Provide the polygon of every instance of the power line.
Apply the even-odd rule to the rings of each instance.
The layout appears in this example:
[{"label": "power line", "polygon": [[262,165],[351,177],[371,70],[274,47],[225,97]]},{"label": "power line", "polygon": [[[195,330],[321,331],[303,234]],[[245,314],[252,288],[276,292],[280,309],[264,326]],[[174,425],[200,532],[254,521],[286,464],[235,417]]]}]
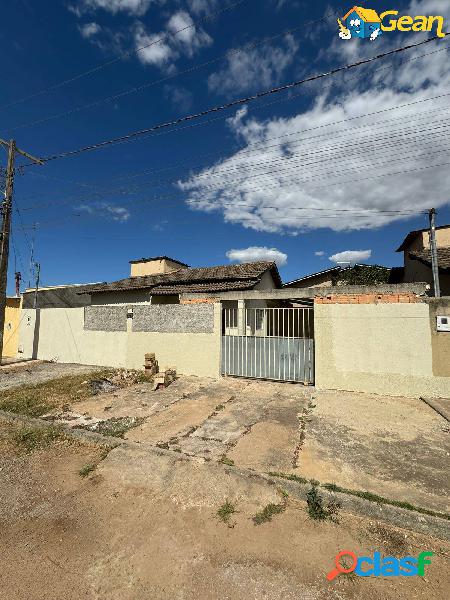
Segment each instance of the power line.
[{"label": "power line", "polygon": [[209,60],[173,74],[146,83],[103,98],[95,101],[78,106],[63,112],[58,113],[39,119],[12,127],[3,132],[8,133],[33,126],[46,123],[53,120],[73,115],[87,109],[94,108],[106,103],[115,101],[153,86],[170,81],[184,75],[190,74],[212,65],[226,58],[240,54],[248,51],[270,42],[280,37],[289,35],[305,27],[318,23],[338,14],[337,10],[319,19],[313,20],[294,28],[290,28],[272,36],[267,37],[255,42],[250,42],[242,47],[230,50],[213,59]]},{"label": "power line", "polygon": [[[401,47],[352,63],[318,74],[280,86],[228,102],[208,109],[147,128],[101,142],[82,147],[78,149],[64,152],[46,157],[41,160],[47,162],[102,148],[106,146],[118,143],[156,131],[178,125],[184,122],[192,121],[207,115],[225,110],[257,100],[261,98],[294,88],[305,83],[318,80],[340,72],[371,63],[387,56],[394,55],[422,45],[427,44],[440,38],[437,35],[420,42]],[[450,35],[446,33],[445,36]]]},{"label": "power line", "polygon": [[169,31],[161,37],[147,44],[135,49],[122,53],[117,57],[100,64],[95,67],[43,89],[39,91],[11,102],[4,105],[0,106],[0,110],[16,105],[43,95],[49,92],[62,87],[89,75],[93,74],[111,65],[121,61],[122,59],[135,55],[152,46],[161,43],[169,37],[178,35],[178,34],[193,28],[195,29],[199,23],[210,20],[219,14],[223,13],[236,7],[247,0],[238,0],[223,8],[213,12],[187,26],[170,33]]},{"label": "power line", "polygon": [[[420,209],[407,211],[403,211],[375,209],[363,209],[367,212],[363,214],[358,214],[353,212],[352,216],[359,218],[373,217],[379,215],[384,215],[394,217],[411,216],[423,213]],[[393,172],[383,173],[373,176],[365,177],[365,180],[370,180],[395,176],[414,172],[418,172],[450,165],[450,161],[442,163],[401,170]],[[311,217],[307,216],[291,217],[278,216],[273,218],[259,215],[254,212],[254,217],[260,217],[267,221],[272,221],[276,222],[287,219],[291,221],[296,219],[305,220],[324,218],[331,218],[334,216],[339,216],[341,212],[350,212],[346,209],[334,209],[318,208],[318,210],[329,210],[331,215],[325,216],[317,216]],[[266,208],[286,211],[287,207],[277,206],[252,206],[247,203],[241,205],[249,209],[266,209]],[[344,180],[331,183],[314,186],[309,186],[308,190],[340,185],[348,185],[350,183]],[[157,200],[166,199],[169,197],[179,197],[179,194],[168,194],[157,197],[154,197],[143,200],[140,203],[150,200]],[[266,191],[275,187],[266,185],[262,188],[250,188],[246,191]],[[191,200],[187,205],[199,204],[203,200]],[[216,209],[224,209],[223,204],[217,203]],[[42,222],[37,224],[40,227],[51,222]],[[67,217],[56,222],[67,221],[72,217]],[[315,207],[306,207],[305,210],[315,210]],[[215,207],[210,204],[207,208],[214,210]],[[302,211],[303,207],[291,207]],[[72,216],[80,217],[83,215],[77,214]],[[244,217],[239,217],[240,220],[245,220]],[[251,216],[246,219],[253,220]],[[358,210],[362,209],[353,209],[353,211]],[[359,173],[359,169],[355,172]]]},{"label": "power line", "polygon": [[[265,159],[249,162],[239,162],[240,156],[236,159],[236,165],[231,168],[215,167],[209,172],[190,173],[189,178],[197,177],[206,181],[245,169],[250,169],[287,164],[289,171],[295,164],[295,168],[308,166],[325,162],[330,158],[336,159],[356,159],[361,156],[366,156],[368,150],[381,151],[384,157],[387,152],[395,151],[399,154],[398,147],[417,139],[421,142],[435,141],[440,136],[445,136],[448,126],[441,118],[438,125],[432,128],[429,123],[424,123],[422,129],[410,122],[409,126],[397,131],[391,131],[372,140],[373,130],[367,134],[365,138],[358,138],[354,143],[346,144],[342,153],[336,156],[335,151],[342,147],[342,142],[335,146],[326,146],[304,152],[297,157],[293,155],[288,158],[279,156],[271,160]],[[116,193],[121,194],[129,194],[149,185],[159,186],[178,182],[180,177],[175,178],[147,181],[132,187],[107,188],[103,190],[89,192],[79,195],[71,196],[66,200],[44,203],[38,203],[23,210],[28,210],[38,207],[59,205],[76,200],[89,200]],[[375,126],[371,125],[366,125],[360,128],[356,127],[346,131],[345,135],[354,136],[354,130]],[[292,142],[290,148],[303,143],[312,138],[304,138],[296,142]],[[255,176],[247,175],[244,180],[252,179],[265,173],[257,171]],[[314,156],[322,157],[315,161],[307,161]],[[389,141],[389,147],[382,146],[385,141]],[[263,149],[262,155],[273,146]],[[375,127],[384,126],[384,122],[380,122]],[[363,153],[356,151],[362,147]],[[226,181],[232,183],[237,180]],[[332,137],[325,141],[331,141]],[[279,169],[277,173],[283,172]],[[411,152],[407,155],[411,157]],[[339,138],[343,136],[335,136]]]}]

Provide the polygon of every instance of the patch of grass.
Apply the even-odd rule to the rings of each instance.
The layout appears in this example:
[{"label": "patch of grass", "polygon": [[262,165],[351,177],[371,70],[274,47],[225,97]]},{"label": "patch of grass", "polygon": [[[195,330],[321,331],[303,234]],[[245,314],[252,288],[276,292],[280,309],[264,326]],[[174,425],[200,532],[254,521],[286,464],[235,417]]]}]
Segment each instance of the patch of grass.
[{"label": "patch of grass", "polygon": [[86,464],[79,470],[78,474],[83,478],[87,476],[96,469],[99,463],[105,460],[112,448],[113,447],[108,447],[104,446],[100,454],[99,459],[95,462]]},{"label": "patch of grass", "polygon": [[[442,513],[417,506],[407,502],[389,499],[367,491],[355,490],[343,487],[333,483],[321,483],[312,479],[309,483],[319,486],[332,492],[338,492],[358,497],[379,504],[397,507],[427,515],[450,520],[450,515],[446,513]],[[303,484],[308,483],[308,480],[298,476],[279,472],[269,472],[268,475],[298,482]]]},{"label": "patch of grass", "polygon": [[55,441],[64,438],[64,435],[61,428],[52,426],[50,427],[33,427],[22,427],[14,431],[12,435],[12,438],[17,447],[18,447],[26,452],[32,452],[46,447]]},{"label": "patch of grass", "polygon": [[215,411],[217,411],[217,412],[225,409],[225,405],[224,404],[220,404],[215,407]]},{"label": "patch of grass", "polygon": [[112,375],[115,371],[109,370],[103,370],[96,372],[68,376],[32,385],[23,385],[19,387],[0,391],[0,410],[3,410],[33,417],[39,417],[57,408],[66,409],[71,403],[80,401],[93,395],[90,386],[85,383],[87,380],[104,378]]},{"label": "patch of grass", "polygon": [[141,417],[113,417],[113,418],[100,422],[99,422],[95,431],[103,435],[107,436],[123,438],[127,431],[142,424],[146,420]]},{"label": "patch of grass", "polygon": [[285,508],[286,508],[285,504],[278,504],[270,503],[265,507],[253,517],[253,521],[255,525],[259,525],[271,521],[273,516],[280,513],[284,512]]},{"label": "patch of grass", "polygon": [[424,514],[450,520],[450,515],[434,511],[413,505],[411,503],[404,501],[400,501],[389,499],[367,491],[362,491],[345,488],[332,483],[326,483],[321,486],[330,491],[340,492],[358,497],[379,504],[389,505]]},{"label": "patch of grass", "polygon": [[307,493],[307,511],[310,518],[314,520],[323,520],[335,518],[341,506],[339,502],[331,499],[326,505],[323,498],[319,492],[317,482],[313,481],[310,489]]},{"label": "patch of grass", "polygon": [[93,463],[89,463],[85,465],[79,470],[79,475],[84,478],[85,477],[89,475],[90,473],[94,471],[97,465]]},{"label": "patch of grass", "polygon": [[287,474],[276,472],[268,472],[268,476],[278,477],[289,480],[294,481],[298,483],[307,484],[308,480],[305,478],[292,474]]},{"label": "patch of grass", "polygon": [[229,525],[232,515],[236,513],[236,509],[234,505],[227,500],[224,504],[221,505],[221,506],[216,513],[218,518],[223,522]]},{"label": "patch of grass", "polygon": [[234,461],[226,456],[224,453],[218,462],[224,464],[228,466],[234,466]]}]

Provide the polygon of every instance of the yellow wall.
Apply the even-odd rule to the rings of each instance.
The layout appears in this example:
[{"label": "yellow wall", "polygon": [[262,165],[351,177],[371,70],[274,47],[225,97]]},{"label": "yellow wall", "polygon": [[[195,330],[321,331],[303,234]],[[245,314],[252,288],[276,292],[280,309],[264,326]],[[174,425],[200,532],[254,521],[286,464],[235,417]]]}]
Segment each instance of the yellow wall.
[{"label": "yellow wall", "polygon": [[[44,360],[53,360],[63,363],[75,363],[136,369],[143,369],[145,353],[154,352],[161,368],[174,366],[179,374],[218,377],[220,373],[220,339],[221,333],[220,304],[215,304],[215,319],[214,334],[182,333],[131,332],[131,319],[128,319],[128,332],[84,331],[84,308],[69,308],[41,309],[38,314],[39,326],[35,328],[36,317],[35,310],[24,310],[20,331],[20,342],[23,347],[23,358],[31,358],[33,354],[33,339],[38,340],[35,344],[35,357]],[[35,329],[38,333],[35,338]]]},{"label": "yellow wall", "polygon": [[172,272],[180,269],[185,267],[181,265],[168,259],[157,260],[145,261],[137,263],[131,263],[131,277],[140,276],[154,275]]},{"label": "yellow wall", "polygon": [[[433,353],[429,306],[425,303],[381,304],[315,304],[315,338],[316,386],[323,389],[339,389],[402,396],[419,396],[450,397],[450,377],[438,376]],[[444,371],[438,371],[441,376]]]},{"label": "yellow wall", "polygon": [[6,300],[5,322],[3,344],[3,356],[8,357],[13,357],[17,356],[19,335],[19,327],[21,308],[21,298],[15,298],[11,297]]}]

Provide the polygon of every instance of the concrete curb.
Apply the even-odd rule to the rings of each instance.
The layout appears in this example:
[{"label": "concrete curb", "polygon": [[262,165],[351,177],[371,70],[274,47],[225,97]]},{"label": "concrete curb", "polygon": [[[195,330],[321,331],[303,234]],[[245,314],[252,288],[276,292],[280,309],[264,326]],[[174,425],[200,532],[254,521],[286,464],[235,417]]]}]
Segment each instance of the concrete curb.
[{"label": "concrete curb", "polygon": [[424,397],[419,398],[434,410],[441,416],[449,422],[450,422],[450,407],[446,410],[447,409],[440,404],[447,399],[430,398]]},{"label": "concrete curb", "polygon": [[[343,511],[359,516],[367,517],[386,522],[392,525],[423,534],[446,540],[450,539],[450,521],[444,518],[432,516],[386,504],[381,504],[341,492],[331,492],[323,487],[319,487],[320,495],[326,500],[334,498],[339,501]],[[119,438],[105,436],[101,434],[80,429],[75,429],[62,425],[61,427],[66,435],[77,440],[109,447],[113,449],[119,447],[143,450],[161,457],[165,456],[173,460],[189,462],[194,459],[184,454]],[[307,494],[311,486],[307,484],[290,480],[277,476],[272,476],[239,467],[223,465],[224,473],[230,473],[248,479],[258,480],[269,485],[276,485],[287,491],[290,496],[306,503]],[[10,422],[14,422],[44,428],[52,427],[52,423],[36,418],[16,414],[0,410],[0,419]],[[214,463],[215,467],[221,463]]]}]

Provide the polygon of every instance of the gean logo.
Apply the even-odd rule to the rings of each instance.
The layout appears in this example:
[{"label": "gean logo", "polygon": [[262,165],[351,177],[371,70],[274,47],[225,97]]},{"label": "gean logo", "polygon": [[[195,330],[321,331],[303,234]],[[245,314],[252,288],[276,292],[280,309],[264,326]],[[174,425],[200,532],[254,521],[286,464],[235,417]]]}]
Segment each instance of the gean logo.
[{"label": "gean logo", "polygon": [[421,15],[413,17],[409,15],[405,15],[397,18],[399,11],[395,10],[391,10],[385,11],[379,15],[376,10],[355,6],[344,15],[342,19],[337,19],[339,27],[339,37],[345,40],[349,40],[356,37],[363,38],[369,38],[372,42],[384,32],[392,31],[396,30],[404,32],[414,31],[412,32],[432,31],[434,26],[436,26],[436,35],[443,38],[447,34],[443,33],[444,21],[444,16],[425,16]]},{"label": "gean logo", "polygon": [[[339,573],[348,574],[352,572],[361,577],[396,577],[401,576],[406,577],[419,576],[424,577],[425,571],[425,565],[431,564],[431,559],[433,552],[425,551],[421,552],[417,558],[410,556],[405,556],[401,558],[397,558],[392,556],[382,557],[380,552],[376,551],[373,553],[373,557],[365,556],[357,557],[354,552],[345,550],[338,553],[335,558],[335,568],[330,571],[327,575],[327,580],[332,581]],[[349,557],[353,561],[350,566],[341,564],[341,560],[345,557]]]}]

